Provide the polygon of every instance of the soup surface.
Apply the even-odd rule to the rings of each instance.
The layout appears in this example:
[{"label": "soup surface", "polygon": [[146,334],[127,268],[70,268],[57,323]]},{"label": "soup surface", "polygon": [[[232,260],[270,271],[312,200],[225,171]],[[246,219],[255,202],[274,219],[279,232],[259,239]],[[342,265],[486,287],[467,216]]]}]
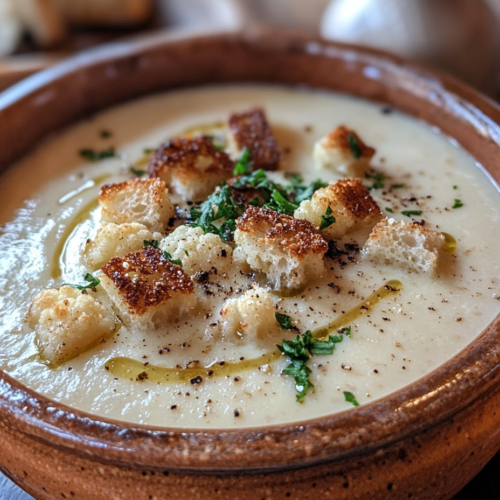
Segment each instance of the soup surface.
[{"label": "soup surface", "polygon": [[[277,424],[313,418],[352,408],[351,395],[361,406],[407,385],[438,367],[472,341],[500,311],[500,260],[497,255],[500,238],[500,197],[496,188],[470,156],[436,130],[392,110],[345,96],[317,91],[266,86],[226,86],[183,90],[147,97],[93,116],[52,137],[3,174],[0,186],[0,284],[0,368],[29,387],[57,401],[91,413],[115,419],[152,425],[191,428],[227,428]],[[254,342],[236,338],[227,340],[209,329],[227,297],[247,290],[255,275],[223,276],[211,280],[202,309],[157,331],[143,332],[122,326],[113,338],[53,370],[39,360],[33,332],[24,321],[33,298],[43,289],[60,287],[64,283],[78,283],[89,270],[82,255],[87,240],[94,237],[101,215],[95,203],[101,185],[131,179],[130,166],[144,169],[144,151],[191,128],[225,121],[230,113],[257,105],[264,108],[282,153],[281,170],[301,174],[306,183],[318,178],[331,183],[339,178],[333,171],[316,169],[311,157],[314,143],[342,123],[356,131],[377,153],[371,165],[381,175],[371,194],[387,217],[424,222],[425,228],[451,234],[457,241],[456,253],[443,260],[436,275],[412,273],[391,266],[376,266],[356,255],[353,262],[329,261],[324,277],[308,283],[296,296],[274,295],[281,313],[289,315],[302,332],[324,326],[357,306],[391,279],[401,281],[403,289],[382,299],[370,311],[346,322],[351,334],[337,344],[333,355],[313,356],[308,364],[314,386],[301,403],[296,402],[294,378],[281,374],[288,362],[284,356],[248,370],[234,368],[217,377],[205,377],[200,384],[189,381],[162,383],[125,376],[111,359],[128,358],[139,366],[184,367],[190,363],[205,367],[251,359],[276,351],[276,345],[295,336],[291,330]],[[106,151],[113,147],[120,156],[92,163],[79,156],[80,150]],[[285,182],[283,171],[268,177]],[[365,181],[368,187],[377,182],[372,178]]]}]

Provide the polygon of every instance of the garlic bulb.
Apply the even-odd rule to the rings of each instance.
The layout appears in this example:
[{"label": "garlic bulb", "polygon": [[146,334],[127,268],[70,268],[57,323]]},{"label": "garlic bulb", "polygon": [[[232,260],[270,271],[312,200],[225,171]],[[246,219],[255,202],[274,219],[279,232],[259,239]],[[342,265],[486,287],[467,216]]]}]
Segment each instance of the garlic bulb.
[{"label": "garlic bulb", "polygon": [[453,73],[471,84],[488,92],[493,92],[495,85],[495,75],[498,69],[498,47],[496,31],[497,20],[484,0],[333,0],[327,8],[322,20],[321,29],[323,37],[344,42],[368,46],[396,53],[405,57],[430,64]]}]

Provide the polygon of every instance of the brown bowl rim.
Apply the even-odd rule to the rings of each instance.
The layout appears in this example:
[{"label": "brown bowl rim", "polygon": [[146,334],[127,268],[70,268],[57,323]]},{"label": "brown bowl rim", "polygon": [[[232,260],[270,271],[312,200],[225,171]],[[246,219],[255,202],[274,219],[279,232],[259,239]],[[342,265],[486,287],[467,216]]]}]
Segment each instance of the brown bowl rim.
[{"label": "brown bowl rim", "polygon": [[[471,405],[500,381],[500,314],[469,346],[447,362],[412,384],[371,403],[336,414],[297,423],[252,428],[208,430],[154,427],[107,419],[68,407],[33,391],[0,370],[0,419],[4,424],[51,446],[96,460],[129,466],[200,473],[247,473],[282,470],[336,460],[371,451],[420,432]],[[24,81],[0,95],[0,134],[9,146],[0,156],[0,165],[6,166],[52,130],[103,107],[153,91],[176,87],[175,83],[153,88],[129,91],[103,102],[92,96],[91,73],[111,67],[118,71],[128,64],[139,68],[141,59],[163,52],[169,57],[190,57],[222,48],[245,54],[270,54],[279,60],[296,57],[302,60],[343,65],[348,73],[356,71],[365,75],[364,90],[353,88],[355,95],[383,103],[395,98],[395,91],[407,99],[400,109],[441,128],[468,150],[475,150],[494,184],[500,180],[500,168],[492,168],[492,158],[500,153],[500,108],[487,98],[447,75],[381,52],[293,34],[263,31],[206,33],[160,34],[117,43],[81,54]],[[18,106],[32,105],[30,113],[35,114],[33,103],[41,106],[55,88],[68,82],[81,85],[77,106],[65,116],[43,122],[38,129],[29,130],[23,140],[16,140],[14,134],[27,120],[15,120]],[[229,77],[222,72],[213,78],[201,77],[201,81],[182,82],[176,86],[213,82],[242,81],[262,81],[286,84],[301,83],[308,78],[299,72],[298,77],[262,76],[256,69],[251,77],[241,68],[241,75]],[[472,128],[477,137],[471,143],[465,134]],[[340,88],[334,82],[335,90],[348,91],[350,87]]]}]

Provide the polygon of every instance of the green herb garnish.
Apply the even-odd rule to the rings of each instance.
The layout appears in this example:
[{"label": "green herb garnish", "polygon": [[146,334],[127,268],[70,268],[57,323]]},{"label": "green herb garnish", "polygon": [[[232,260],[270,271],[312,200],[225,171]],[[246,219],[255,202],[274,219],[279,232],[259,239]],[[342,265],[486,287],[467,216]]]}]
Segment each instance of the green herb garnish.
[{"label": "green herb garnish", "polygon": [[143,148],[143,154],[150,154],[154,152],[155,151],[154,148]]},{"label": "green herb garnish", "polygon": [[455,209],[460,208],[464,206],[462,201],[458,199],[455,199],[454,202],[454,206],[453,204],[452,209]]},{"label": "green herb garnish", "polygon": [[367,187],[368,190],[378,189],[382,189],[385,187],[384,182],[386,178],[385,174],[381,173],[373,172],[375,173],[367,173],[366,172],[365,177],[373,180],[374,181],[372,186]]},{"label": "green herb garnish", "polygon": [[385,207],[385,210],[390,213],[393,213],[393,209],[389,207]]},{"label": "green herb garnish", "polygon": [[282,329],[287,330],[293,329],[292,322],[293,321],[291,317],[287,315],[276,312],[275,317],[279,325]]},{"label": "green herb garnish", "polygon": [[86,273],[84,277],[84,283],[80,284],[71,284],[65,283],[64,285],[70,286],[73,288],[81,290],[88,289],[93,289],[99,285],[100,284],[100,280],[89,273]]},{"label": "green herb garnish", "polygon": [[268,203],[263,206],[265,207],[281,213],[288,215],[293,216],[294,212],[298,209],[298,205],[290,202],[276,189],[272,193],[272,199]]},{"label": "green herb garnish", "polygon": [[422,211],[418,210],[411,210],[407,211],[402,211],[401,213],[406,216],[408,217],[415,216],[420,216],[422,213]]},{"label": "green herb garnish", "polygon": [[[223,184],[220,190],[214,193],[198,208],[192,208],[190,214],[192,222],[192,226],[202,228],[205,233],[211,233],[219,235],[223,241],[232,241],[236,227],[235,220],[244,213],[244,206],[235,202],[228,185]],[[214,222],[219,221],[225,219],[221,224],[215,225]]]},{"label": "green herb garnish", "polygon": [[332,355],[335,349],[335,345],[343,340],[343,337],[339,335],[329,336],[328,340],[321,341],[313,339],[310,331],[306,331],[302,336],[298,335],[292,340],[283,340],[283,345],[276,345],[282,353],[288,357],[290,364],[283,370],[283,374],[292,376],[295,381],[297,394],[296,398],[298,402],[302,402],[308,391],[314,387],[313,383],[309,380],[309,376],[312,372],[307,363],[312,355]]},{"label": "green herb garnish", "polygon": [[148,172],[145,170],[141,170],[133,168],[135,167],[130,167],[130,170],[132,174],[136,177],[142,177]]},{"label": "green herb garnish", "polygon": [[358,408],[359,404],[355,397],[351,392],[347,391],[343,391],[345,401],[350,403],[354,406]]},{"label": "green herb garnish", "polygon": [[143,243],[145,247],[150,246],[156,249],[159,249],[159,241],[157,240],[143,240]]},{"label": "green herb garnish", "polygon": [[453,187],[454,190],[457,190],[458,188],[457,184],[456,186],[455,184]]},{"label": "green herb garnish", "polygon": [[294,199],[295,203],[299,204],[303,201],[311,199],[313,195],[318,189],[327,187],[329,184],[324,182],[319,179],[314,181],[308,186],[294,186],[295,197]]},{"label": "green herb garnish", "polygon": [[181,268],[183,267],[182,262],[180,259],[173,259],[171,254],[170,253],[166,251],[162,251],[163,257],[168,261],[175,265],[179,266]]},{"label": "green herb garnish", "polygon": [[[163,257],[168,261],[182,268],[183,267],[182,262],[180,259],[173,259],[171,254],[170,253],[166,251],[162,251]],[[143,243],[145,247],[149,246],[156,249],[160,249],[159,242],[158,240],[144,240]]]},{"label": "green herb garnish", "polygon": [[245,148],[240,159],[236,164],[233,171],[233,176],[243,175],[247,175],[251,174],[252,170],[252,160],[250,150],[247,148]]},{"label": "green herb garnish", "polygon": [[327,228],[336,222],[336,218],[330,214],[333,212],[330,206],[328,206],[324,215],[321,216],[321,219],[320,230],[323,230]]},{"label": "green herb garnish", "polygon": [[401,183],[399,184],[393,184],[392,183],[391,188],[396,189],[404,188],[405,186],[406,185]]},{"label": "green herb garnish", "polygon": [[348,141],[351,152],[354,159],[360,159],[361,157],[361,148],[358,140],[355,136],[354,134],[350,133],[348,136]]},{"label": "green herb garnish", "polygon": [[106,150],[100,151],[96,151],[90,148],[82,149],[79,151],[79,155],[84,158],[91,162],[98,162],[104,159],[111,158],[116,156],[115,147],[111,147]]},{"label": "green herb garnish", "polygon": [[112,133],[108,130],[101,130],[100,133],[100,137],[104,139],[111,137]]}]

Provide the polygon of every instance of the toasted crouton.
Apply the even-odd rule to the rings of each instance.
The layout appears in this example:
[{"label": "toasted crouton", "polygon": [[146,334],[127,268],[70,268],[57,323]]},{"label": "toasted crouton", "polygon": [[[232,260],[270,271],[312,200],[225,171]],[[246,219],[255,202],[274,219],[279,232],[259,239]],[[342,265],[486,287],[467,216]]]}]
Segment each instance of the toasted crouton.
[{"label": "toasted crouton", "polygon": [[[315,192],[311,200],[304,200],[294,214],[296,218],[308,220],[317,228],[321,227],[322,221],[326,219],[330,224],[322,230],[322,234],[329,239],[339,239],[361,226],[371,228],[381,219],[381,210],[359,179],[343,179],[325,188],[321,188]],[[331,223],[334,218],[335,222]]]},{"label": "toasted crouton", "polygon": [[58,366],[78,356],[102,340],[110,337],[116,329],[116,318],[112,311],[108,310],[88,293],[84,293],[69,286],[63,286],[59,290],[53,289],[43,291],[34,299],[27,318],[30,327],[35,329],[35,341],[42,359],[53,367]]},{"label": "toasted crouton", "polygon": [[211,233],[205,234],[201,228],[182,225],[177,228],[174,232],[162,240],[160,244],[161,249],[171,254],[173,259],[180,259],[182,263],[184,271],[189,275],[199,272],[208,272],[215,267],[220,273],[232,263],[232,255],[233,251],[231,246],[223,242],[219,236]]},{"label": "toasted crouton", "polygon": [[255,286],[239,297],[226,300],[220,312],[221,316],[220,329],[223,336],[228,339],[236,337],[240,337],[244,340],[262,339],[271,336],[274,332],[279,331],[275,317],[276,308],[272,297],[268,290],[259,286]]},{"label": "toasted crouton", "polygon": [[339,126],[332,132],[317,142],[314,147],[313,156],[317,168],[322,169],[331,169],[336,171],[340,174],[349,177],[363,177],[365,173],[369,170],[371,160],[376,153],[375,149],[368,147],[354,131],[344,126]]},{"label": "toasted crouton", "polygon": [[102,208],[102,221],[120,224],[136,222],[145,225],[149,230],[162,232],[170,219],[175,215],[175,209],[171,202],[164,182],[159,179],[136,179],[114,184],[103,185],[99,197],[99,202]]},{"label": "toasted crouton", "polygon": [[176,318],[195,307],[196,302],[193,283],[189,277],[181,268],[165,259],[161,251],[152,247],[144,247],[139,251],[127,254],[123,258],[113,257],[102,269],[101,284],[112,300],[120,317],[124,323],[142,328],[157,328]]},{"label": "toasted crouton", "polygon": [[295,289],[319,276],[324,270],[323,256],[328,249],[328,245],[319,232],[309,221],[297,219],[268,209],[248,207],[244,214],[236,222],[235,241],[238,246],[233,255],[235,260],[246,261],[252,269],[263,272],[273,286],[277,289],[284,288]]},{"label": "toasted crouton", "polygon": [[393,219],[380,221],[374,228],[362,251],[363,258],[377,265],[393,266],[415,272],[434,272],[437,267],[439,257],[445,246],[445,238],[441,233],[422,228],[419,224],[402,221],[397,222]]},{"label": "toasted crouton", "polygon": [[104,223],[97,233],[93,241],[89,243],[86,249],[86,253],[87,261],[93,269],[97,269],[107,262],[113,257],[121,257],[128,253],[136,251],[142,248],[145,240],[161,240],[162,234],[157,232],[151,233],[144,224],[134,223],[124,224]]},{"label": "toasted crouton", "polygon": [[279,165],[281,155],[277,144],[263,110],[258,108],[254,108],[242,113],[237,113],[230,115],[228,125],[228,141],[230,149],[235,159],[240,157],[245,148],[249,150],[251,157],[253,170],[263,169],[266,170],[276,170]]},{"label": "toasted crouton", "polygon": [[206,197],[224,180],[232,176],[233,168],[233,163],[225,152],[217,150],[209,137],[200,136],[193,138],[186,138],[182,137],[173,139],[160,146],[151,158],[148,169],[150,177],[158,177],[165,181],[173,193],[177,194],[185,200],[197,201]]}]

